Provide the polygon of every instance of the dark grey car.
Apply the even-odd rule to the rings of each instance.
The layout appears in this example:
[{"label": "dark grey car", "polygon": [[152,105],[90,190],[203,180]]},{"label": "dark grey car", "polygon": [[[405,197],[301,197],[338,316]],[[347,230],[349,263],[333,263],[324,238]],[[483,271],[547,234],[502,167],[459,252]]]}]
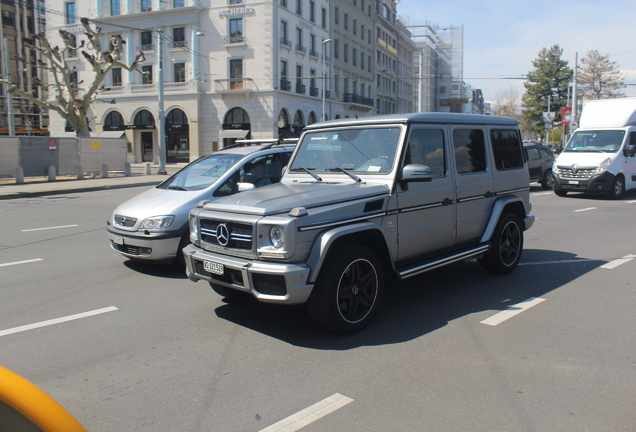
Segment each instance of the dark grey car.
[{"label": "dark grey car", "polygon": [[555,159],[554,153],[552,151],[549,147],[541,145],[529,144],[524,144],[524,151],[526,155],[531,182],[539,182],[544,190],[552,189],[554,182],[552,171],[552,166]]}]

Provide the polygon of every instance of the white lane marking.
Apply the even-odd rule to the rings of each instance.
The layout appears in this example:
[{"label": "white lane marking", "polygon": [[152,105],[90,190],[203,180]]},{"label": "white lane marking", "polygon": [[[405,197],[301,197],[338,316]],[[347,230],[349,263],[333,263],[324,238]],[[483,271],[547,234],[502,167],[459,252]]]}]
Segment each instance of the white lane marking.
[{"label": "white lane marking", "polygon": [[575,210],[572,211],[574,212],[582,212],[586,211],[595,210],[598,208],[596,207],[588,207],[590,208],[586,208]]},{"label": "white lane marking", "polygon": [[535,193],[531,195],[533,196],[550,195],[554,195],[554,193],[553,192],[543,192],[539,193]]},{"label": "white lane marking", "polygon": [[63,228],[76,227],[80,225],[75,224],[73,225],[60,226],[50,227],[38,228],[32,229],[28,229],[22,230],[22,232],[39,231],[43,230],[58,229]]},{"label": "white lane marking", "polygon": [[636,255],[627,255],[620,259],[617,259],[608,263],[604,264],[601,268],[608,269],[613,269],[621,265],[633,260],[636,256]]},{"label": "white lane marking", "polygon": [[118,310],[117,307],[112,306],[87,312],[77,314],[55,319],[44,321],[37,323],[31,324],[0,331],[0,337],[16,333],[52,325],[88,317],[113,311]]},{"label": "white lane marking", "polygon": [[520,266],[527,265],[540,265],[551,264],[572,263],[586,262],[595,261],[601,261],[597,259],[576,259],[574,260],[565,260],[551,261],[529,262],[525,263],[521,263],[517,264]]},{"label": "white lane marking", "polygon": [[631,204],[636,203],[636,200],[632,200],[630,201],[626,201],[623,203]]},{"label": "white lane marking", "polygon": [[495,326],[515,316],[544,301],[546,299],[532,297],[509,308],[495,315],[480,322],[480,323],[492,326]]},{"label": "white lane marking", "polygon": [[14,262],[0,264],[0,267],[10,266],[15,265],[24,264],[34,262],[42,261],[41,257],[36,259],[27,260]]},{"label": "white lane marking", "polygon": [[329,397],[278,422],[260,431],[261,432],[295,432],[346,405],[354,401],[347,397],[337,393]]}]

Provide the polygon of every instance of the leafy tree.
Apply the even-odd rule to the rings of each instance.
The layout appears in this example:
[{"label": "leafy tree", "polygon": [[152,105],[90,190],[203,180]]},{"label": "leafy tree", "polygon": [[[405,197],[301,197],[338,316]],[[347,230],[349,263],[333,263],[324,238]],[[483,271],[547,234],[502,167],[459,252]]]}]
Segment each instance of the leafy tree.
[{"label": "leafy tree", "polygon": [[561,58],[563,50],[557,45],[553,45],[550,49],[543,48],[536,59],[532,63],[535,69],[527,73],[527,82],[523,83],[526,90],[522,98],[525,109],[522,115],[523,122],[531,132],[542,133],[544,129],[543,112],[548,112],[548,98],[550,98],[550,112],[556,112],[555,120],[560,120],[560,108],[567,105],[568,86],[573,76],[573,70],[568,66],[568,62]]},{"label": "leafy tree", "polygon": [[610,61],[610,54],[602,55],[596,50],[588,51],[585,57],[581,61],[581,65],[577,79],[579,85],[578,90],[581,99],[617,98],[626,96],[619,89],[625,87],[622,75],[615,62]]},{"label": "leafy tree", "polygon": [[[88,18],[82,18],[81,22],[88,42],[83,39],[78,47],[75,37],[64,30],[59,30],[64,46],[61,50],[59,46],[51,47],[44,33],[35,34],[36,45],[25,44],[30,48],[41,52],[46,61],[38,67],[46,71],[53,83],[47,84],[37,79],[33,80],[35,85],[53,88],[56,93],[54,98],[45,99],[48,92],[40,92],[42,99],[33,94],[19,89],[15,84],[4,79],[0,79],[0,83],[10,84],[9,92],[16,94],[48,110],[57,112],[76,132],[76,136],[90,136],[88,114],[91,104],[102,93],[106,90],[101,84],[105,78],[114,67],[120,67],[129,71],[136,70],[141,73],[138,65],[145,60],[143,54],[139,53],[130,66],[121,62],[122,41],[120,36],[112,36],[106,50],[102,49],[100,39],[101,27],[91,28]],[[74,68],[68,65],[65,54],[71,50],[80,50],[82,55],[91,66],[94,74],[93,81],[85,92],[79,97],[78,93],[78,85],[84,83],[74,81]],[[25,60],[16,56],[16,60]]]}]

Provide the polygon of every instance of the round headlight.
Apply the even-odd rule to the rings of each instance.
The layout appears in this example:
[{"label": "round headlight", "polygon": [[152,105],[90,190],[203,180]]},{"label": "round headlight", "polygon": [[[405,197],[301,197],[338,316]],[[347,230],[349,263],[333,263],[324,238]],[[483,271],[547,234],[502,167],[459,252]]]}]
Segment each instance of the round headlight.
[{"label": "round headlight", "polygon": [[270,240],[273,246],[274,247],[278,249],[279,248],[283,247],[284,243],[284,229],[279,226],[275,226],[271,228],[270,233]]}]

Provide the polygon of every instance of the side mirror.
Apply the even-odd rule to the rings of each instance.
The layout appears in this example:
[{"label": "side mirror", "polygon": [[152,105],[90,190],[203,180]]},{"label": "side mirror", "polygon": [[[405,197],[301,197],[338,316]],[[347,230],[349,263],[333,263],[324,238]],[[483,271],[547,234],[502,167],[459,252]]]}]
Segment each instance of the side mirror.
[{"label": "side mirror", "polygon": [[250,183],[238,183],[238,192],[242,192],[252,190],[256,188],[256,187],[254,184]]},{"label": "side mirror", "polygon": [[630,145],[625,148],[625,156],[630,157],[634,157],[636,154],[636,145]]},{"label": "side mirror", "polygon": [[416,164],[409,164],[404,167],[402,171],[402,175],[400,181],[402,186],[404,190],[408,190],[408,183],[413,182],[428,182],[432,181],[432,176],[430,168],[428,166]]}]

